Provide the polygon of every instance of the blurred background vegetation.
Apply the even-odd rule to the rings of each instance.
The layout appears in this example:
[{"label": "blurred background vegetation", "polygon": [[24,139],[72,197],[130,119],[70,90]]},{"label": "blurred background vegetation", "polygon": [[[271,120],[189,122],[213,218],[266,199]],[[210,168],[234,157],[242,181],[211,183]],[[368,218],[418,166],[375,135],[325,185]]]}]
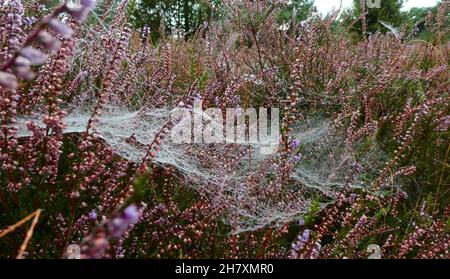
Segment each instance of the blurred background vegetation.
[{"label": "blurred background vegetation", "polygon": [[[212,20],[217,20],[226,13],[221,0],[132,0],[129,6],[129,14],[136,28],[140,29],[145,27],[149,28],[152,39],[155,43],[162,35],[172,35],[183,36],[187,39],[208,22]],[[358,20],[364,11],[367,13],[367,36],[379,31],[384,33],[390,31],[380,21],[385,22],[394,27],[409,33],[414,32],[414,36],[419,37],[425,37],[430,36],[425,27],[426,19],[432,14],[436,15],[438,4],[434,7],[422,8],[413,8],[407,11],[401,11],[404,0],[383,0],[380,8],[368,8],[362,9],[359,0],[354,0],[353,7],[342,11],[341,16],[341,21],[348,25],[353,33],[361,38],[362,28],[362,21]],[[299,23],[305,20],[313,14],[317,12],[313,0],[291,0],[278,11],[279,24],[289,22],[293,19]]]}]

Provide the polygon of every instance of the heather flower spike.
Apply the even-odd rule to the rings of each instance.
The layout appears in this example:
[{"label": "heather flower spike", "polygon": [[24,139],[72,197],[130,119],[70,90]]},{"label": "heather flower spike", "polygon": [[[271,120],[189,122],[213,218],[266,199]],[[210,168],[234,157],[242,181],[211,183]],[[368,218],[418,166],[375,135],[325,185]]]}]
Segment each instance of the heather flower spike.
[{"label": "heather flower spike", "polygon": [[16,89],[18,85],[17,80],[15,76],[11,74],[6,72],[0,71],[0,85],[5,88],[14,90]]},{"label": "heather flower spike", "polygon": [[42,64],[46,61],[47,57],[48,56],[41,51],[37,49],[30,46],[23,48],[20,52],[20,53],[22,56],[30,61],[32,65],[38,65]]},{"label": "heather flower spike", "polygon": [[[135,204],[131,204],[121,212],[116,212],[112,218],[104,220],[103,223],[98,226],[94,232],[83,240],[82,245],[82,252],[83,258],[99,258],[103,257],[104,251],[108,248],[110,240],[122,238],[127,232],[130,229],[137,223],[143,212]],[[92,220],[97,218],[97,214],[94,210],[90,212],[88,217]]]},{"label": "heather flower spike", "polygon": [[55,18],[49,20],[48,24],[51,29],[55,32],[59,34],[64,38],[66,38],[66,39],[71,37],[73,33],[73,30],[67,25]]}]

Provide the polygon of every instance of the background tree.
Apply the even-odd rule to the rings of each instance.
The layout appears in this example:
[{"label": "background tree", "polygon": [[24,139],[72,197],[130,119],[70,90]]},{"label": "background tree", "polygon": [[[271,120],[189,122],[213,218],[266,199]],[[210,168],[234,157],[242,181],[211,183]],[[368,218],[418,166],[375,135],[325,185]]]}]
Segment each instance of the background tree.
[{"label": "background tree", "polygon": [[[366,1],[354,0],[353,7],[351,11],[344,12],[344,18],[346,18],[346,22],[350,23],[361,16],[366,11],[366,20],[367,24],[366,35],[372,34],[378,31],[385,32],[389,30],[380,23],[381,20],[391,25],[396,27],[400,26],[403,20],[402,14],[400,10],[403,4],[403,0],[382,0],[381,3],[380,8],[369,8],[368,6],[362,7],[361,3]],[[352,27],[351,30],[356,32],[362,36],[363,28],[362,20],[358,20]]]},{"label": "background tree", "polygon": [[313,0],[293,0],[288,3],[282,10],[279,14],[278,16],[279,22],[287,22],[291,20],[293,18],[298,22],[306,19],[311,10],[314,6]]},{"label": "background tree", "polygon": [[206,21],[210,21],[213,15],[217,14],[220,7],[220,0],[148,0],[136,1],[134,0],[129,7],[129,12],[133,22],[137,28],[141,28],[145,26],[149,27],[152,40],[155,41],[162,35],[161,32],[165,32],[165,34],[169,34],[182,36],[186,39],[191,35]]}]

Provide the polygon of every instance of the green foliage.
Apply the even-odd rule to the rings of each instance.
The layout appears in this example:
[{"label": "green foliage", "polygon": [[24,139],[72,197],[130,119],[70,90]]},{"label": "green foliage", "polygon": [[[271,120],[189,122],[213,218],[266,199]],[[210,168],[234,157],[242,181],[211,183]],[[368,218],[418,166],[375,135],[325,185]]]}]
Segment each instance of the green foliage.
[{"label": "green foliage", "polygon": [[[403,0],[382,0],[380,8],[369,8],[368,6],[362,7],[359,0],[354,0],[353,6],[353,10],[344,12],[344,18],[346,18],[347,25],[359,18],[363,15],[364,11],[367,13],[366,16],[367,26],[366,35],[372,34],[378,31],[385,32],[389,30],[378,21],[384,21],[395,27],[400,26],[403,21],[402,13],[401,13],[400,9],[403,3]],[[363,21],[360,19],[352,26],[351,31],[352,31],[362,36],[363,28]]]},{"label": "green foliage", "polygon": [[363,30],[363,24],[362,17],[364,10],[367,12],[366,19],[367,25],[366,36],[379,31],[383,33],[390,31],[387,27],[380,23],[380,21],[384,22],[400,30],[408,35],[412,33],[412,37],[430,41],[434,38],[433,30],[430,30],[431,22],[427,23],[427,19],[432,21],[437,17],[438,11],[439,3],[432,7],[415,7],[405,11],[400,10],[404,2],[403,0],[382,0],[380,8],[370,8],[367,6],[363,9],[359,0],[354,0],[353,7],[352,9],[344,11],[342,17],[344,20],[344,25],[350,26],[352,23],[350,30],[353,34],[357,34],[361,39]]},{"label": "green foliage", "polygon": [[305,20],[313,7],[313,1],[311,0],[295,0],[291,1],[279,12],[278,17],[278,21],[281,23],[288,22],[292,20],[293,19],[298,22]]},{"label": "green foliage", "polygon": [[311,206],[309,210],[305,215],[304,218],[305,224],[313,224],[317,216],[318,212],[320,212],[320,200],[319,198],[315,198],[317,199],[313,200]]},{"label": "green foliage", "polygon": [[425,7],[421,8],[415,7],[406,12],[403,12],[404,21],[404,25],[408,32],[412,32],[415,38],[417,38],[428,41],[432,41],[436,37],[434,33],[430,28],[430,24],[433,19],[436,19],[438,12],[438,5],[432,7]]},{"label": "green foliage", "polygon": [[[403,0],[383,0],[380,8],[366,8],[367,14],[367,32],[370,34],[375,32],[378,30],[388,30],[383,26],[378,21],[385,21],[389,23],[394,26],[397,26],[401,24],[402,20],[400,9],[403,3]],[[354,0],[356,8],[358,15],[360,15],[362,10],[358,0]]]}]

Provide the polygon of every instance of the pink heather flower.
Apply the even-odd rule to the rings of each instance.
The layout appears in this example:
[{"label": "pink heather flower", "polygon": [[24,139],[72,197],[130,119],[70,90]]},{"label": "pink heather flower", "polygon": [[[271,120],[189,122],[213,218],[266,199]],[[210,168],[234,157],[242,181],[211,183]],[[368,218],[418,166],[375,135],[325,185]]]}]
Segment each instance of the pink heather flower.
[{"label": "pink heather flower", "polygon": [[66,39],[71,37],[73,33],[73,30],[67,25],[61,22],[57,19],[53,18],[54,19],[49,20],[48,24],[51,29],[55,32],[59,34],[64,38],[66,38]]},{"label": "pink heather flower", "polygon": [[0,85],[8,89],[16,90],[14,89],[16,89],[18,85],[17,80],[15,76],[9,73],[0,71]]},{"label": "pink heather flower", "polygon": [[51,35],[47,32],[43,30],[39,32],[38,37],[39,40],[42,45],[48,50],[52,52],[56,52],[60,48],[61,44],[61,42],[57,39]]},{"label": "pink heather flower", "polygon": [[38,65],[42,64],[46,61],[47,57],[43,52],[30,46],[27,46],[20,51],[20,53],[22,56],[30,61],[32,65]]}]

